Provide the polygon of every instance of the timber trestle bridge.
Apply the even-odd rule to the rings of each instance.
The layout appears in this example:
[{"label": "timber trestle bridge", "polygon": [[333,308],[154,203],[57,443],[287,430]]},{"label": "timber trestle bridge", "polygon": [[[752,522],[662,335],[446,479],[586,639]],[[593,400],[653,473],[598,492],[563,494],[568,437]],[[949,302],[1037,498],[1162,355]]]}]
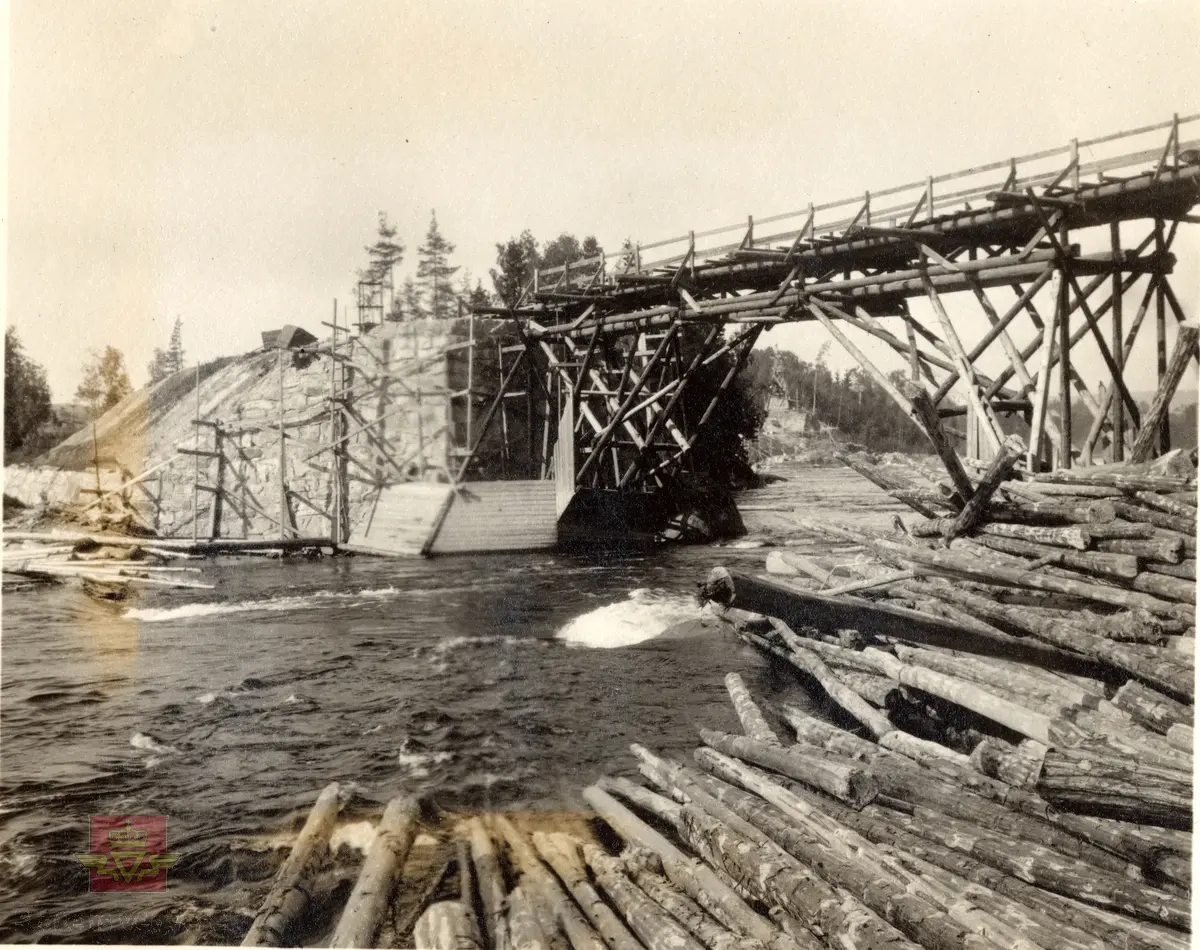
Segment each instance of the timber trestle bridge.
[{"label": "timber trestle bridge", "polygon": [[[1135,129],[783,214],[625,249],[620,253],[535,272],[513,306],[475,311],[513,319],[519,338],[500,353],[500,387],[471,437],[476,449],[491,426],[505,426],[510,399],[523,400],[530,477],[556,477],[562,489],[658,490],[678,474],[762,332],[778,324],[818,323],[936,442],[943,441],[941,418],[966,416],[967,455],[986,459],[1005,439],[1000,417],[1016,412],[1030,427],[1026,462],[1031,469],[1143,458],[1170,448],[1167,413],[1178,383],[1196,356],[1196,337],[1172,288],[1173,244],[1180,228],[1200,222],[1191,212],[1200,199],[1200,114]],[[1143,416],[1124,370],[1144,322],[1154,324],[1160,400]],[[903,361],[903,375],[876,365],[854,340],[879,339]],[[1103,364],[1103,384],[1078,372],[1072,351],[1082,342]],[[989,376],[979,367],[995,346],[1004,349],[1002,370]],[[970,318],[947,309],[946,296],[959,293],[977,312]],[[1073,400],[1090,410],[1089,432],[1072,425]],[[1182,325],[1174,352],[1168,355],[1168,316]],[[459,474],[469,470],[475,449],[467,447]],[[703,402],[682,410],[700,389]]]}]

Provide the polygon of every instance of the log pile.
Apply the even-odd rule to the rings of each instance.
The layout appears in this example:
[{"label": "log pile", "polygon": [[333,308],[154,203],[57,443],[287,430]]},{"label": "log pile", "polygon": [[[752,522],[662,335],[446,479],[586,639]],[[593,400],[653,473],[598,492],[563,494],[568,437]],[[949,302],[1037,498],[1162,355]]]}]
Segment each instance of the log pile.
[{"label": "log pile", "polygon": [[97,539],[84,535],[62,535],[15,531],[5,533],[3,550],[0,556],[4,589],[8,591],[28,585],[78,583],[91,595],[107,599],[122,599],[133,589],[152,586],[178,588],[213,589],[214,585],[196,579],[199,568],[166,563],[190,556],[183,552],[157,546],[154,539],[114,536]]},{"label": "log pile", "polygon": [[698,745],[687,762],[636,744],[630,750],[644,783],[606,776],[582,791],[590,813],[571,816],[430,816],[407,798],[389,804],[350,896],[323,928],[304,930],[291,897],[319,892],[336,792],[324,792],[246,939],[327,945],[616,950],[845,950],[1182,950],[1190,944],[1195,514],[1195,476],[1136,467],[1028,478],[1013,472],[1018,447],[1010,444],[981,479],[927,485],[872,473],[927,512],[885,538],[833,523],[801,525],[856,544],[875,556],[843,564],[777,549],[769,560],[772,577],[714,568],[701,590],[750,646],[825,705],[814,713],[756,695],[737,671],[724,680],[741,735],[698,725]]}]

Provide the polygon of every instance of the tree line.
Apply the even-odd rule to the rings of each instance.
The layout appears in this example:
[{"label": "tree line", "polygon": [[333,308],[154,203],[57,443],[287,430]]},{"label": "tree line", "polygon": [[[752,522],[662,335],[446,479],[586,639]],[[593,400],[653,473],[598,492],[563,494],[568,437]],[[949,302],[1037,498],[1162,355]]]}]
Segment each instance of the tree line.
[{"label": "tree line", "polygon": [[[818,432],[824,429],[836,429],[850,440],[869,446],[876,451],[925,452],[929,450],[928,438],[910,416],[901,409],[872,377],[857,366],[841,372],[833,371],[824,360],[829,346],[827,341],[809,361],[792,352],[771,347],[754,351],[743,373],[748,390],[755,405],[765,413],[772,397],[791,408],[806,413],[809,431]],[[899,386],[908,378],[902,370],[889,373],[889,379]]]},{"label": "tree line", "polygon": [[[442,233],[434,210],[423,242],[416,250],[416,270],[398,278],[408,249],[398,236],[398,229],[385,212],[379,212],[375,241],[364,249],[368,262],[356,272],[361,321],[365,310],[381,312],[383,319],[392,322],[423,318],[450,319],[469,309],[497,306],[513,307],[536,271],[604,256],[603,248],[592,234],[581,239],[565,232],[543,244],[528,230],[496,245],[495,267],[490,268],[491,292],[466,269],[450,262],[456,246]],[[632,241],[626,241],[623,250],[632,249]]]}]

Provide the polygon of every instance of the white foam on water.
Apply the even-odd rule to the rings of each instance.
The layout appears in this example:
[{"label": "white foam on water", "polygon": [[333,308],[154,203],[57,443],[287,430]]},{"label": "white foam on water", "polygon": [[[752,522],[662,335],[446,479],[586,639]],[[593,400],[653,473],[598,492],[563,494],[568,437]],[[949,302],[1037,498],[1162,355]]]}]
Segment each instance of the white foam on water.
[{"label": "white foam on water", "polygon": [[671,627],[684,621],[700,619],[701,609],[692,597],[645,589],[635,589],[628,594],[628,599],[601,607],[580,616],[566,624],[557,634],[557,638],[571,645],[605,649],[630,646],[658,637]]},{"label": "white foam on water", "polygon": [[135,748],[160,754],[174,754],[178,751],[174,748],[160,743],[152,737],[139,732],[134,734],[131,738],[130,745]]},{"label": "white foam on water", "polygon": [[341,825],[333,831],[330,842],[330,849],[335,852],[344,845],[365,854],[373,842],[376,836],[376,828],[370,821],[360,821]]},{"label": "white foam on water", "polygon": [[398,764],[406,769],[413,778],[423,778],[428,776],[430,766],[449,762],[453,757],[452,753],[443,751],[422,753],[413,753],[401,751],[398,755]]},{"label": "white foam on water", "polygon": [[383,588],[354,591],[320,591],[302,596],[285,596],[266,599],[235,602],[202,602],[166,608],[133,608],[125,612],[123,619],[137,620],[146,623],[164,622],[255,611],[267,612],[290,611],[312,609],[356,599],[376,600],[392,598],[400,593],[396,588],[390,586]]}]

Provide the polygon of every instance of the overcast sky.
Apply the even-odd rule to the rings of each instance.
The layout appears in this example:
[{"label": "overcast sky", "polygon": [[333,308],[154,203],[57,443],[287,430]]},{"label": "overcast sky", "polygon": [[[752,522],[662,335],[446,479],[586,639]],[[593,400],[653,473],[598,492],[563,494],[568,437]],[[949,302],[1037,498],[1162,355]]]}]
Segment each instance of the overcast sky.
[{"label": "overcast sky", "polygon": [[[56,401],[71,399],[87,349],[111,343],[124,350],[136,383],[145,382],[145,363],[181,316],[188,360],[252,349],[261,331],[291,322],[319,331],[335,297],[345,302],[381,209],[398,222],[410,269],[433,208],[460,264],[485,280],[498,242],[529,227],[543,242],[563,231],[595,235],[611,250],[627,235],[645,241],[795,208],[941,172],[1200,111],[1200,2],[1065,3],[595,2],[249,2],[245,0],[14,0],[11,11],[8,311],[31,355],[47,367]],[[1193,317],[1200,294],[1196,239],[1181,239],[1177,292]],[[774,331],[763,340],[815,352],[823,331],[809,325]]]}]

